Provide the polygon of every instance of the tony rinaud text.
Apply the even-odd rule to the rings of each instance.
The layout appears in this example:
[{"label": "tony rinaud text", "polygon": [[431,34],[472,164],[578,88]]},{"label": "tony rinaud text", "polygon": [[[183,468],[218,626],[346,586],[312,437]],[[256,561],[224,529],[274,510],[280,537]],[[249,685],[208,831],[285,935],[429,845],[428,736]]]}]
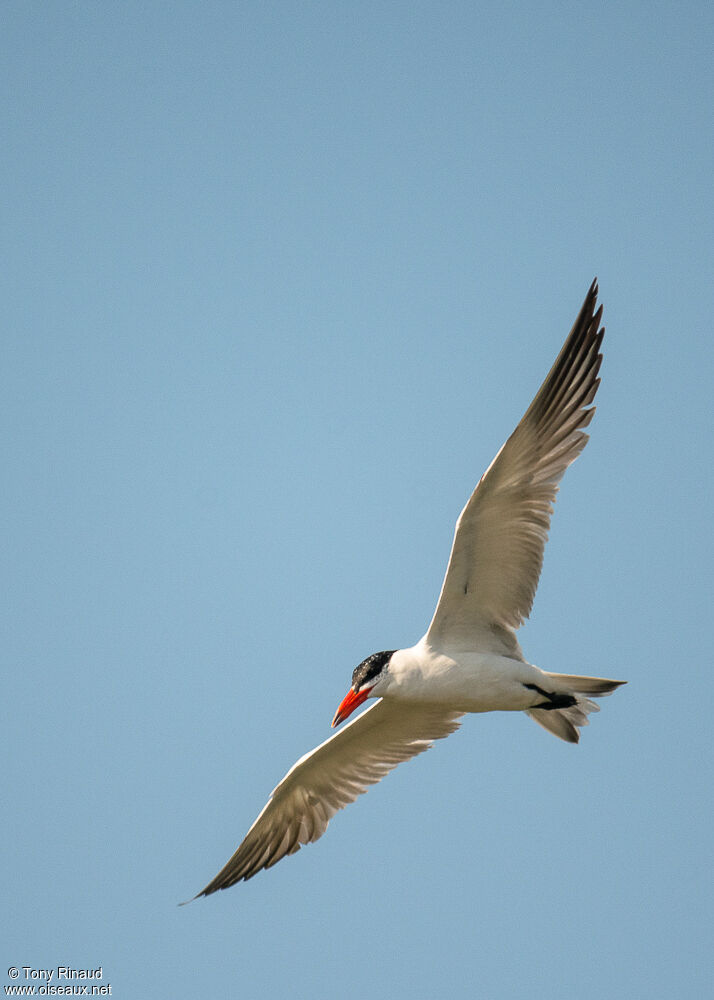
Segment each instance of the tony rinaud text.
[{"label": "tony rinaud text", "polygon": [[49,984],[55,980],[102,980],[103,976],[103,970],[101,966],[95,969],[75,969],[71,967],[60,966],[50,969],[38,969],[22,966],[22,971],[26,980],[38,980]]}]

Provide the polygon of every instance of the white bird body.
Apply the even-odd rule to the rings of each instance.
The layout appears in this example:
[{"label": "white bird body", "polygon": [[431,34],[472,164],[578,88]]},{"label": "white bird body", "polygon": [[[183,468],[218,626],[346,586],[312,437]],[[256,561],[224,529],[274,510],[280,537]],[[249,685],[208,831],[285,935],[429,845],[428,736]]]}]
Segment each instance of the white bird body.
[{"label": "white bird body", "polygon": [[462,713],[478,713],[492,711],[525,711],[535,703],[534,692],[523,686],[529,683],[543,687],[547,682],[543,671],[521,659],[515,659],[494,653],[462,649],[434,649],[423,637],[414,647],[396,651],[392,656],[384,685],[378,685],[375,690],[380,697],[411,701],[431,702]]},{"label": "white bird body", "polygon": [[515,632],[529,615],[536,589],[559,480],[585,446],[599,379],[602,306],[596,313],[597,285],[594,281],[579,315],[557,359],[521,421],[484,474],[457,521],[450,558],[432,622],[423,638],[411,648],[374,653],[355,668],[350,689],[337,710],[332,726],[338,725],[368,698],[379,699],[323,743],[299,759],[280,782],[232,858],[199,895],[206,895],[252,877],[323,834],[332,816],[400,763],[428,749],[434,741],[455,731],[463,714],[493,711],[523,711],[551,733],[568,742],[578,743],[578,730],[598,707],[590,698],[609,694],[624,681],[547,672],[525,661]]}]

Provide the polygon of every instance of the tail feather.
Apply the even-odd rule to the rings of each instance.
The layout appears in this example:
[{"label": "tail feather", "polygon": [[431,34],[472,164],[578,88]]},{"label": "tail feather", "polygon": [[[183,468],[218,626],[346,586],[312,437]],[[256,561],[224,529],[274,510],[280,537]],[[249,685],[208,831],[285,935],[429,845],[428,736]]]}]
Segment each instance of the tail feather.
[{"label": "tail feather", "polygon": [[568,694],[575,698],[575,703],[568,707],[557,709],[535,708],[528,710],[526,714],[545,729],[567,742],[577,743],[579,739],[578,727],[588,725],[588,713],[600,711],[599,706],[585,695],[600,697],[608,695],[618,687],[627,682],[601,678],[543,672],[552,685],[554,691],[560,694]]},{"label": "tail feather", "polygon": [[619,686],[628,682],[603,678],[553,673],[546,672],[546,676],[550,678],[558,691],[565,690],[569,692],[588,694],[600,697],[611,693]]}]

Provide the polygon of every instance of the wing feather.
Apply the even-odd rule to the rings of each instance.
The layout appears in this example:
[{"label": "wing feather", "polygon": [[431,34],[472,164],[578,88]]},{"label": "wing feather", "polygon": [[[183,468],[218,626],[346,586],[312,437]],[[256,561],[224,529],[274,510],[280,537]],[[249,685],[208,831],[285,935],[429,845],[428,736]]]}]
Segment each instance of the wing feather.
[{"label": "wing feather", "polygon": [[567,467],[577,458],[589,438],[585,432],[595,411],[591,405],[599,386],[600,350],[604,329],[600,327],[602,307],[596,310],[598,287],[595,279],[560,354],[518,426],[489,466],[457,521],[450,558],[436,611],[427,633],[427,640],[436,644],[465,642],[478,628],[506,633],[507,641],[517,648],[513,634],[530,614],[542,566],[543,555],[559,483]]},{"label": "wing feather", "polygon": [[304,844],[316,841],[325,831],[332,816],[353,801],[400,763],[428,749],[434,740],[446,737],[458,727],[461,714],[438,705],[398,703],[382,700],[372,705],[329,739],[299,760],[276,787],[269,800],[233,856],[218,874],[198,895],[205,896],[252,877],[263,868],[271,867],[285,856],[296,852]]}]

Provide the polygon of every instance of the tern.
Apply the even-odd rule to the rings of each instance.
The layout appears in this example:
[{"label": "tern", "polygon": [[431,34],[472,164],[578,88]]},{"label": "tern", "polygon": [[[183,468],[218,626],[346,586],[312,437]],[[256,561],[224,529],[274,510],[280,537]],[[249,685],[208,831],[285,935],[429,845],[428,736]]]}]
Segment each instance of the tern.
[{"label": "tern", "polygon": [[543,554],[559,483],[565,471],[585,447],[599,381],[602,305],[596,311],[598,288],[596,279],[554,364],[527,411],[480,480],[457,521],[451,552],[435,613],[425,635],[411,648],[376,652],[356,666],[349,691],[337,709],[331,727],[340,725],[369,698],[377,701],[335,734],[298,760],[279,783],[235,853],[217,875],[197,896],[205,896],[250,878],[323,835],[332,817],[402,762],[416,756],[457,729],[464,714],[494,711],[522,711],[561,740],[576,744],[589,713],[599,709],[591,698],[609,694],[624,681],[543,671],[525,659],[515,633],[530,614],[542,566]]}]

